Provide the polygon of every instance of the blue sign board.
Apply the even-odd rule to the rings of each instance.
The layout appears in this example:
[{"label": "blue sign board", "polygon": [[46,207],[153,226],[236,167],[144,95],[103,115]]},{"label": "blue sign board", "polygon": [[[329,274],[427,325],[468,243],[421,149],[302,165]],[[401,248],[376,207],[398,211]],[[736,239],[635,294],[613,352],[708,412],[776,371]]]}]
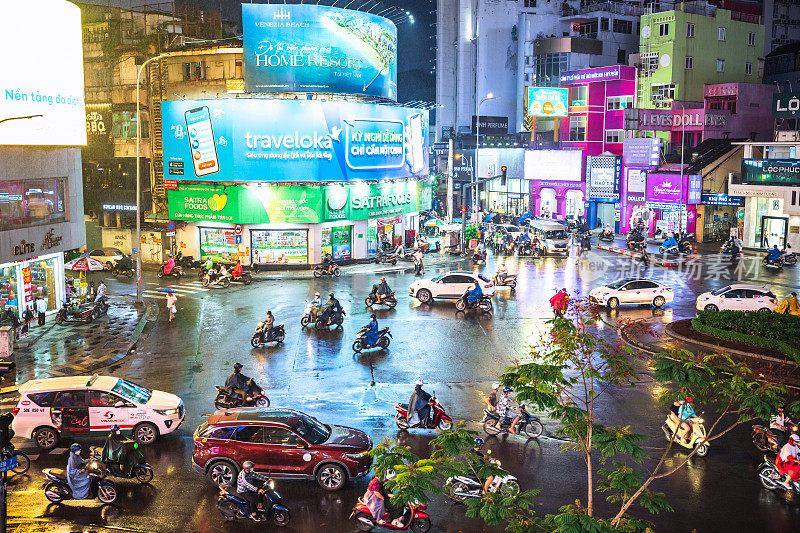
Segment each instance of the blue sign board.
[{"label": "blue sign board", "polygon": [[315,182],[417,177],[428,175],[428,112],[421,109],[338,101],[238,98],[213,100],[181,100],[162,102],[163,144],[165,179],[184,180],[247,182]]},{"label": "blue sign board", "polygon": [[709,194],[703,193],[701,203],[705,205],[726,206],[733,206],[740,207],[744,205],[744,198],[740,196],[731,196],[727,194],[721,193]]},{"label": "blue sign board", "polygon": [[244,3],[242,7],[244,72],[245,87],[248,92],[328,92],[362,94],[397,100],[397,29],[393,22],[385,18],[364,12],[311,4],[262,4]]},{"label": "blue sign board", "polygon": [[11,457],[0,461],[0,473],[5,472],[12,470],[17,467],[17,456],[15,455]]},{"label": "blue sign board", "polygon": [[242,236],[241,234],[237,234],[236,236],[235,234],[235,244],[238,245],[242,244]]},{"label": "blue sign board", "polygon": [[702,185],[702,175],[689,175],[688,177],[687,200],[687,204],[692,204],[692,205],[701,203]]}]

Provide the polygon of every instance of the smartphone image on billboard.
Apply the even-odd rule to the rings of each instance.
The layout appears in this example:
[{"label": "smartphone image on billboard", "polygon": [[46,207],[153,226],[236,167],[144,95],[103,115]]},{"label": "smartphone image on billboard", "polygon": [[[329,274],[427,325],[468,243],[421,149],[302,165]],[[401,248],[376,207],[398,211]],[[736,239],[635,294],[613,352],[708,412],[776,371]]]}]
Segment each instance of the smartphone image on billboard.
[{"label": "smartphone image on billboard", "polygon": [[196,177],[206,176],[219,171],[219,162],[208,106],[203,106],[185,111],[185,118],[192,160]]},{"label": "smartphone image on billboard", "polygon": [[424,166],[422,123],[423,117],[420,113],[409,116],[409,128],[410,132],[409,139],[409,149],[408,151],[410,168],[413,175],[422,171]]}]

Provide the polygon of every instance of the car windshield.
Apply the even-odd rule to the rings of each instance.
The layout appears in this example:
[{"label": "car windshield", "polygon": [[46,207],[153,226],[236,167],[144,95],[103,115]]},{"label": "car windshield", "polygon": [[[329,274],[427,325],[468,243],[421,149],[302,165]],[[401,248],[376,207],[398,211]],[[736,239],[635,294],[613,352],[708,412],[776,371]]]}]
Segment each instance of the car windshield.
[{"label": "car windshield", "polygon": [[303,415],[291,416],[287,421],[287,424],[292,427],[295,431],[312,444],[320,444],[326,441],[329,437],[331,432],[330,428],[311,417]]},{"label": "car windshield", "polygon": [[612,289],[618,289],[630,281],[631,280],[623,279],[622,280],[618,280],[607,285],[607,287],[608,287]]},{"label": "car windshield", "polygon": [[146,388],[124,380],[119,379],[110,391],[118,394],[128,400],[138,404],[145,404],[150,398],[152,394],[152,391]]},{"label": "car windshield", "polygon": [[730,286],[726,286],[726,287],[721,288],[711,292],[712,295],[717,296],[718,296],[722,294],[730,289]]},{"label": "car windshield", "polygon": [[482,274],[478,274],[478,277],[483,281],[487,283],[491,283],[491,280],[487,278],[487,277]]},{"label": "car windshield", "polygon": [[564,230],[551,230],[545,232],[545,235],[547,239],[565,239],[567,238],[566,234]]}]

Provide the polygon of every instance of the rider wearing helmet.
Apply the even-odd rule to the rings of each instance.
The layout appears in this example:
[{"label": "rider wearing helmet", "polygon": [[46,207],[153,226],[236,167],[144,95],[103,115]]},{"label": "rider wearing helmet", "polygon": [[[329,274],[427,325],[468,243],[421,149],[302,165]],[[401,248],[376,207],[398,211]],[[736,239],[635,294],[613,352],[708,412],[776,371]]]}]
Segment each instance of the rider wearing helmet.
[{"label": "rider wearing helmet", "polygon": [[501,383],[494,383],[492,386],[491,391],[484,401],[487,405],[487,409],[491,411],[496,411],[497,409],[498,399],[497,395],[501,387]]},{"label": "rider wearing helmet", "polygon": [[239,496],[247,502],[247,510],[250,518],[257,522],[261,520],[256,513],[259,497],[264,491],[263,485],[264,481],[262,477],[255,473],[253,469],[254,463],[248,460],[243,463],[243,467],[237,478],[237,492]]},{"label": "rider wearing helmet", "polygon": [[495,427],[499,429],[505,418],[514,418],[509,428],[509,432],[513,434],[517,434],[516,426],[521,416],[515,407],[515,403],[511,395],[512,389],[506,386],[502,391],[502,395],[498,398],[497,411],[499,417],[495,425]]},{"label": "rider wearing helmet", "polygon": [[332,321],[332,317],[341,312],[342,308],[340,303],[335,297],[333,292],[329,292],[329,299],[326,303],[323,312],[319,318],[327,320],[327,324],[330,325]]},{"label": "rider wearing helmet", "polygon": [[226,380],[225,387],[234,391],[235,392],[243,393],[248,387],[250,378],[240,372],[243,366],[240,362],[235,363],[233,372]]},{"label": "rider wearing helmet", "polygon": [[70,446],[70,452],[67,465],[67,481],[72,493],[74,499],[86,499],[89,495],[91,482],[83,466],[88,462],[81,458],[81,447],[79,443],[75,443]]},{"label": "rider wearing helmet", "polygon": [[678,413],[677,413],[680,423],[677,433],[677,437],[682,439],[683,444],[687,445],[691,442],[692,428],[692,423],[695,413],[692,398],[688,397],[684,399],[686,401],[679,402]]},{"label": "rider wearing helmet", "polygon": [[372,285],[372,290],[370,296],[374,298],[376,301],[380,301],[384,299],[392,293],[391,289],[386,281],[386,277],[382,277],[380,283]]},{"label": "rider wearing helmet", "polygon": [[[484,440],[478,437],[474,439],[474,446],[469,455],[469,461],[475,477],[480,481],[479,472],[482,467],[486,465],[486,459],[485,455],[481,450],[482,445],[484,444]],[[487,492],[495,476],[488,476],[483,485],[483,493]]]},{"label": "rider wearing helmet", "polygon": [[427,427],[430,415],[431,409],[432,396],[421,388],[425,383],[419,378],[415,383],[415,388],[409,400],[407,416],[408,420],[410,426],[418,425],[421,427]]}]

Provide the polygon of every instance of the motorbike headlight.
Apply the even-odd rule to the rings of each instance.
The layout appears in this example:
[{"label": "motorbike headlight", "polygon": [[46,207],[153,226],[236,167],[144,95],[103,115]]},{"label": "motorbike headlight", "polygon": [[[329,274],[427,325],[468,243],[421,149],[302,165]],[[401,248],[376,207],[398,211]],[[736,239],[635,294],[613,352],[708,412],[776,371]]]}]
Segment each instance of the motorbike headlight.
[{"label": "motorbike headlight", "polygon": [[177,415],[179,411],[177,407],[172,409],[163,409],[165,410],[158,409],[154,409],[155,412],[162,416],[168,416]]},{"label": "motorbike headlight", "polygon": [[705,421],[701,418],[697,418],[696,417],[695,422],[699,424],[703,424],[704,422]]},{"label": "motorbike headlight", "polygon": [[274,490],[275,486],[275,484],[273,480],[269,480],[268,485],[271,490]]}]

